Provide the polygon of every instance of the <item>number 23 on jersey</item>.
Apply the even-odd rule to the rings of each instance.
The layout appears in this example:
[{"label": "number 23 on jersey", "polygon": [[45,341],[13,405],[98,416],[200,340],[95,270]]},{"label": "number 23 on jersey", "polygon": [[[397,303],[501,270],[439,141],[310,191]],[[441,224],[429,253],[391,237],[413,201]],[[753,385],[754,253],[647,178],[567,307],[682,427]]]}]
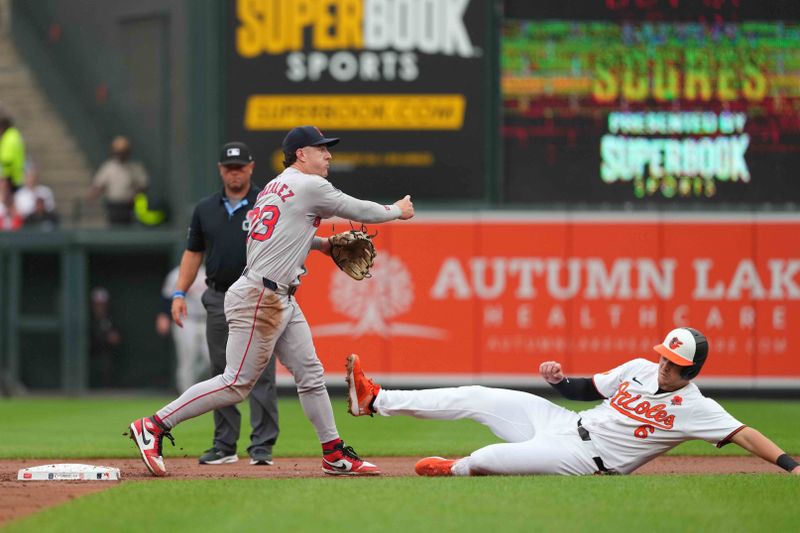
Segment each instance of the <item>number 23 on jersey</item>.
[{"label": "number 23 on jersey", "polygon": [[280,209],[276,206],[270,205],[266,205],[262,207],[257,207],[247,213],[250,224],[250,232],[248,237],[258,241],[264,241],[270,238],[274,232],[275,226],[280,216]]}]

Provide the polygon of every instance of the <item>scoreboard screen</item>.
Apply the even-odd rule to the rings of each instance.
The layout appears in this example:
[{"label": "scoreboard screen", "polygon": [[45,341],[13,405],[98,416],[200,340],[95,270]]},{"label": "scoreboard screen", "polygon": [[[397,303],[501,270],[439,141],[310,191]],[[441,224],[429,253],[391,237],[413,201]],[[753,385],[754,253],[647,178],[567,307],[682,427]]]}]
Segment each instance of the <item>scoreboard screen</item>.
[{"label": "scoreboard screen", "polygon": [[608,206],[762,207],[766,204],[790,207],[800,200],[797,170],[800,166],[800,22],[793,11],[800,11],[800,2],[777,3],[774,10],[761,1],[600,0],[569,9],[553,4],[535,10],[526,2],[507,2],[501,37],[501,81],[505,178],[503,185],[504,201],[593,207]]}]

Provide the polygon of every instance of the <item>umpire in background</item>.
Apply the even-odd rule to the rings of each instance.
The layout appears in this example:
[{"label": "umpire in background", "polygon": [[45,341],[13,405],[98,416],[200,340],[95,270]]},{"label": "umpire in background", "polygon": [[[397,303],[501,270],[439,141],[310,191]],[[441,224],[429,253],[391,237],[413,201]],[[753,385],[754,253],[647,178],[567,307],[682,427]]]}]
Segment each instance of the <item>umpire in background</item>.
[{"label": "umpire in background", "polygon": [[[182,257],[171,308],[172,318],[181,327],[186,314],[185,293],[193,283],[205,254],[206,288],[201,300],[207,311],[206,328],[212,375],[221,374],[225,369],[228,326],[224,311],[225,292],[240,276],[246,265],[246,240],[248,225],[246,214],[255,204],[259,189],[250,182],[255,164],[250,151],[244,143],[230,142],[222,147],[218,167],[223,183],[223,190],[200,201],[195,208],[188,232],[186,248]],[[274,356],[250,393],[251,424],[253,429],[249,450],[250,464],[272,465],[272,449],[279,435]],[[213,446],[200,457],[199,464],[222,464],[237,462],[236,447],[240,432],[241,416],[236,404],[214,411],[215,432]]]}]

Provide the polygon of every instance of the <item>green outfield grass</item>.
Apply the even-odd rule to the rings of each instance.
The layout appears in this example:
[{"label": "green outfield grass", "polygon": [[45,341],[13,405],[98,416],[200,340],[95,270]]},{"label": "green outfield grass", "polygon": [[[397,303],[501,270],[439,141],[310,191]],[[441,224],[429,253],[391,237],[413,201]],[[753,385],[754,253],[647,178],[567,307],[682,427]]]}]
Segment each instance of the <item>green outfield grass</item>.
[{"label": "green outfield grass", "polygon": [[[121,483],[102,493],[88,495],[6,525],[3,531],[135,531],[154,527],[171,531],[438,531],[616,531],[623,529],[645,529],[649,531],[796,531],[800,513],[796,500],[800,491],[800,478],[784,475],[556,477],[548,476],[475,478],[274,479],[159,480]],[[37,399],[0,400],[0,458],[27,458],[136,457],[132,444],[121,435],[132,418],[150,414],[169,398]],[[435,454],[458,457],[496,440],[486,429],[470,421],[444,422],[422,421],[409,418],[349,417],[343,400],[333,404],[341,434],[364,456],[397,455],[420,456]],[[735,417],[767,434],[791,454],[800,454],[800,431],[797,424],[800,402],[727,400],[721,402]],[[313,431],[294,398],[280,398],[281,434],[275,456],[317,455],[320,451]],[[174,431],[177,447],[165,446],[165,457],[196,456],[209,446],[213,424],[210,414],[182,424]],[[720,450],[698,441],[677,447],[672,454],[745,454],[733,445]],[[587,403],[559,402],[570,408],[586,408]],[[244,432],[247,436],[247,408],[243,403]]]},{"label": "green outfield grass", "polygon": [[[89,399],[45,398],[0,400],[0,458],[110,458],[131,456],[133,448],[129,440],[121,436],[132,419],[151,414],[172,398],[122,398],[110,397]],[[334,411],[341,435],[362,454],[372,456],[463,455],[487,444],[498,441],[487,429],[471,421],[426,421],[405,417],[353,417],[347,414],[345,401],[334,399]],[[790,453],[800,454],[800,401],[779,401],[727,400],[720,403],[741,421],[762,431]],[[275,450],[275,456],[313,456],[320,452],[313,428],[303,415],[296,397],[280,398],[280,420],[281,434]],[[165,444],[165,456],[197,455],[210,446],[213,425],[211,413],[185,422],[175,429],[176,447]],[[705,455],[723,454],[744,455],[744,451],[736,446],[726,446],[720,450],[704,442],[689,442],[673,450],[672,454]],[[558,403],[572,409],[585,409],[591,403],[563,401]],[[245,426],[249,424],[247,402],[240,405]],[[240,451],[245,452],[248,429],[244,427]]]},{"label": "green outfield grass", "polygon": [[304,479],[171,481],[129,482],[104,492],[91,495],[12,523],[7,531],[139,531],[152,528],[167,531],[286,531],[355,532],[456,531],[460,532],[531,531],[590,531],[594,533],[619,530],[728,532],[755,531],[795,531],[800,513],[797,508],[798,478],[788,476],[754,475],[746,476],[581,477],[467,478]]}]

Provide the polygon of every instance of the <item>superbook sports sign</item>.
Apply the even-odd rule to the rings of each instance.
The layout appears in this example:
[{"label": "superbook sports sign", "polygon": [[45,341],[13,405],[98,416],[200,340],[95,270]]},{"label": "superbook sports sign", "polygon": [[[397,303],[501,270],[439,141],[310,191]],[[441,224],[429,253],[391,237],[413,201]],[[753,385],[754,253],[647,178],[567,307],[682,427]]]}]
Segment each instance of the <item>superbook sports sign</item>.
[{"label": "superbook sports sign", "polygon": [[488,103],[487,58],[493,54],[488,28],[495,23],[493,5],[489,0],[241,0],[227,3],[226,115],[228,136],[250,144],[260,168],[276,173],[282,170],[282,155],[278,147],[285,132],[298,125],[311,124],[344,140],[335,150],[331,170],[338,187],[352,195],[386,200],[412,193],[419,199],[479,199],[485,197],[486,147],[493,132],[486,127]]},{"label": "superbook sports sign", "polygon": [[240,23],[236,33],[236,48],[241,57],[252,58],[264,54],[286,54],[286,78],[292,81],[317,81],[326,77],[343,82],[355,80],[370,81],[414,81],[420,76],[418,54],[438,54],[468,58],[482,53],[473,46],[463,18],[470,0],[263,0],[237,2],[237,13]]}]

